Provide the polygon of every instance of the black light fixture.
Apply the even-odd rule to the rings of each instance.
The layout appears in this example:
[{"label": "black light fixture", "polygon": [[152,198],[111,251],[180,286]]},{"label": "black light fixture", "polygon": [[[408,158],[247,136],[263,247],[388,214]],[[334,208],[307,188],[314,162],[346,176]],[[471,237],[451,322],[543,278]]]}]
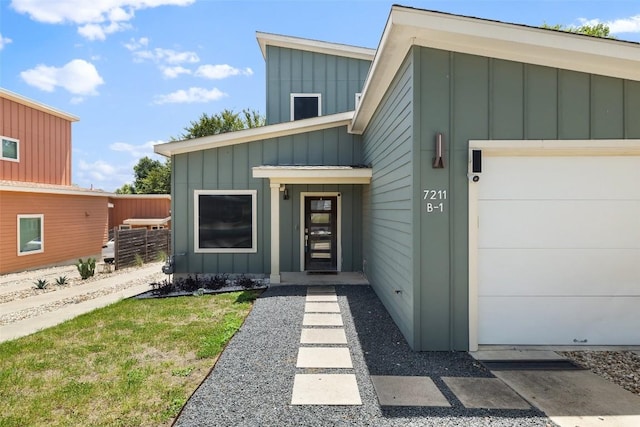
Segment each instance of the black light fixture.
[{"label": "black light fixture", "polygon": [[289,194],[288,189],[285,185],[284,187],[283,194],[283,200],[289,200]]},{"label": "black light fixture", "polygon": [[435,156],[433,162],[433,168],[439,169],[440,168],[444,168],[443,151],[443,137],[442,133],[437,133],[435,141]]}]

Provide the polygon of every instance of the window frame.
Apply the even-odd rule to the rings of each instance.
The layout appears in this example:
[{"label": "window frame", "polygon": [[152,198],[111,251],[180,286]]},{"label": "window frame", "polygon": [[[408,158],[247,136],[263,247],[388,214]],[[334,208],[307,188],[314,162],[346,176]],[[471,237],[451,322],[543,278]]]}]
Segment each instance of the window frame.
[{"label": "window frame", "polygon": [[16,157],[15,159],[10,157],[5,157],[3,153],[3,148],[4,147],[0,146],[0,160],[10,161],[15,162],[19,162],[20,160],[20,140],[18,139],[0,135],[0,140],[2,140],[2,145],[4,145],[4,141],[15,142],[16,144]]},{"label": "window frame", "polygon": [[[308,98],[313,98],[313,97],[317,98],[318,108],[318,117],[322,116],[322,93],[290,93],[290,121],[296,121],[295,117],[294,104],[295,98],[301,97]],[[302,119],[296,119],[299,120],[304,120]]]},{"label": "window frame", "polygon": [[[253,253],[257,253],[257,238],[258,234],[257,225],[257,190],[194,190],[194,198],[193,202],[194,210],[194,226],[193,231],[194,235],[193,239],[194,243],[194,253]],[[201,195],[231,196],[236,195],[251,195],[252,199],[252,244],[250,248],[200,248],[199,230],[200,226],[199,222],[199,212],[200,208],[199,203]]]},{"label": "window frame", "polygon": [[357,110],[361,101],[362,95],[362,93],[360,92],[356,92],[354,98],[354,110]]},{"label": "window frame", "polygon": [[[45,241],[44,236],[44,214],[17,214],[17,252],[18,256],[22,256],[43,253],[44,251],[44,245]],[[25,251],[21,251],[21,229],[20,224],[22,219],[40,219],[40,242],[41,242],[39,250]]]}]

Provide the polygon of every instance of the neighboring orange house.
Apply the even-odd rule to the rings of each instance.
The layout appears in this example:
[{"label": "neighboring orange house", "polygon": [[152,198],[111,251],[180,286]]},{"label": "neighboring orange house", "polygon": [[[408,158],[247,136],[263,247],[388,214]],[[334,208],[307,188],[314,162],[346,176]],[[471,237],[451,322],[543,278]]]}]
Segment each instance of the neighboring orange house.
[{"label": "neighboring orange house", "polygon": [[132,194],[115,194],[110,197],[109,212],[109,229],[123,225],[133,228],[141,227],[152,228],[170,228],[170,220],[171,198],[169,194],[146,195]]},{"label": "neighboring orange house", "polygon": [[79,119],[74,116],[0,88],[0,274],[72,262],[80,258],[100,256],[102,246],[107,239],[109,226],[118,226],[118,222],[110,223],[110,213],[122,205],[122,209],[130,219],[142,214],[144,218],[166,218],[169,214],[169,202],[164,201],[171,196],[137,196],[133,205],[144,206],[147,202],[150,207],[129,209],[129,198],[103,191],[81,188],[71,184],[71,124]]}]

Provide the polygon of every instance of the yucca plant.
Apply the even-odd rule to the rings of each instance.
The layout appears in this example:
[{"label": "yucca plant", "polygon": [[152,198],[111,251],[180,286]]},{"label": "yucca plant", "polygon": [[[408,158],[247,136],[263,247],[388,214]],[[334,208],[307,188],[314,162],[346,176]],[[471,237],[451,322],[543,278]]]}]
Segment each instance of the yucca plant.
[{"label": "yucca plant", "polygon": [[56,279],[56,284],[60,286],[64,285],[68,283],[68,278],[65,276],[61,276]]},{"label": "yucca plant", "polygon": [[46,279],[38,279],[34,284],[36,289],[46,289],[48,285],[48,283]]}]

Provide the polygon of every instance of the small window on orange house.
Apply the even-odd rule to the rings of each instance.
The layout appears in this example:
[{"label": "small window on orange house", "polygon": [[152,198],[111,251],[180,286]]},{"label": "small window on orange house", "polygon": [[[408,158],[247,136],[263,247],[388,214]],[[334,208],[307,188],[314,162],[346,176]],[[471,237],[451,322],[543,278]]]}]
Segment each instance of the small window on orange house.
[{"label": "small window on orange house", "polygon": [[0,160],[19,161],[19,140],[12,138],[1,136],[2,144],[0,156]]}]

